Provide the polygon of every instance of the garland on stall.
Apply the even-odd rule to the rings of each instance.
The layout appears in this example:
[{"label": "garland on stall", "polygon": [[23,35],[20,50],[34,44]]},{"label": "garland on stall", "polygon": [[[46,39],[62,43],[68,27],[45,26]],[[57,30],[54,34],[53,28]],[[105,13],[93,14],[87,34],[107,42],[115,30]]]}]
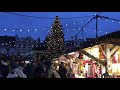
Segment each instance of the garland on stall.
[{"label": "garland on stall", "polygon": [[106,66],[106,62],[95,57],[84,50],[80,50],[80,52],[91,58],[97,62],[104,66]]}]

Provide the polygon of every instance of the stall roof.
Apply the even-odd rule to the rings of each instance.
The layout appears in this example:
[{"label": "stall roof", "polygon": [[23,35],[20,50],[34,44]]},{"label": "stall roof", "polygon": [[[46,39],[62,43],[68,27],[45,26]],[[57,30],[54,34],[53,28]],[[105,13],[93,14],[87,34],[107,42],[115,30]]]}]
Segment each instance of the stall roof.
[{"label": "stall roof", "polygon": [[104,43],[115,44],[120,44],[120,39],[119,41],[120,37],[120,30],[118,31],[116,31],[105,35],[101,36],[96,39],[97,38],[87,38],[86,41],[84,41],[82,45],[84,46],[82,48],[92,47],[93,46]]}]

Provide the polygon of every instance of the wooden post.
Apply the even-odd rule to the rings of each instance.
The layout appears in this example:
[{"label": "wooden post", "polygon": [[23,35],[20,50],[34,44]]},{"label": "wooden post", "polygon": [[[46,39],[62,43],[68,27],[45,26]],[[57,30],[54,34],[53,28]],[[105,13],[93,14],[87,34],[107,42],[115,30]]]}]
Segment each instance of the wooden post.
[{"label": "wooden post", "polygon": [[119,51],[118,62],[119,64],[120,62],[120,48],[117,50]]},{"label": "wooden post", "polygon": [[110,73],[110,70],[109,69],[111,66],[112,65],[110,57],[110,47],[108,43],[106,43],[105,46],[106,59],[107,63],[106,70],[107,71]]}]

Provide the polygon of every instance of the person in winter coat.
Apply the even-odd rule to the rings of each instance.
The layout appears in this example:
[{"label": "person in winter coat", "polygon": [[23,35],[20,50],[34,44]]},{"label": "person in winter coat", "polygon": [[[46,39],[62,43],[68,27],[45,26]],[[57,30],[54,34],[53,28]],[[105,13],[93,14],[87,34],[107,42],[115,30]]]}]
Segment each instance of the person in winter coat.
[{"label": "person in winter coat", "polygon": [[47,62],[48,70],[47,68],[46,78],[61,78],[59,74],[56,70],[56,68],[55,68],[53,63],[51,62]]},{"label": "person in winter coat", "polygon": [[110,76],[108,72],[107,71],[101,76],[104,78],[110,78]]},{"label": "person in winter coat", "polygon": [[59,73],[62,79],[63,78],[67,78],[67,69],[65,67],[63,62],[62,62],[59,67]]},{"label": "person in winter coat", "polygon": [[0,64],[1,68],[0,66],[1,70],[2,78],[6,78],[9,72],[9,66],[5,61],[1,61],[1,66]]},{"label": "person in winter coat", "polygon": [[15,63],[11,63],[12,70],[10,72],[7,77],[8,78],[27,78],[26,74],[23,73],[24,65],[22,62],[19,62],[18,67]]}]

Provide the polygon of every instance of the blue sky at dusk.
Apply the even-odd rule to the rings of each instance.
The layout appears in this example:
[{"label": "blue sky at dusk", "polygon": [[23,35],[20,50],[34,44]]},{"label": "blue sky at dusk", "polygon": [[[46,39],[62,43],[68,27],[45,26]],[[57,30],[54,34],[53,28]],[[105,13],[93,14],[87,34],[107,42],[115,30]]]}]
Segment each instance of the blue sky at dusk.
[{"label": "blue sky at dusk", "polygon": [[[54,20],[55,16],[59,16],[63,30],[65,34],[65,38],[68,38],[75,35],[75,34],[79,32],[80,28],[86,24],[93,16],[94,15],[99,12],[12,12],[12,13],[24,15],[31,16],[35,16],[33,17],[29,17],[17,15],[12,14],[5,12],[0,12],[0,29],[1,33],[0,34],[1,36],[6,35],[13,36],[16,34],[23,37],[28,36],[34,37],[35,38],[40,37],[43,41],[48,34],[50,30],[52,24]],[[120,23],[117,21],[108,20],[104,19],[99,19],[98,22],[98,36],[104,35],[104,34],[113,32],[114,31],[120,30]],[[94,20],[85,27],[83,35],[84,35],[84,38],[88,37],[92,38],[90,37],[94,38],[96,34],[95,27],[96,27],[95,20]],[[118,19],[120,20],[120,12],[101,12],[100,16],[106,16],[111,18]],[[82,33],[78,34],[78,37],[81,38],[81,34]],[[34,18],[36,17],[46,17],[44,18]],[[37,29],[37,31],[34,30]],[[90,17],[87,17],[88,16]],[[78,18],[75,18],[76,17]],[[21,30],[23,31],[20,31]]]}]

